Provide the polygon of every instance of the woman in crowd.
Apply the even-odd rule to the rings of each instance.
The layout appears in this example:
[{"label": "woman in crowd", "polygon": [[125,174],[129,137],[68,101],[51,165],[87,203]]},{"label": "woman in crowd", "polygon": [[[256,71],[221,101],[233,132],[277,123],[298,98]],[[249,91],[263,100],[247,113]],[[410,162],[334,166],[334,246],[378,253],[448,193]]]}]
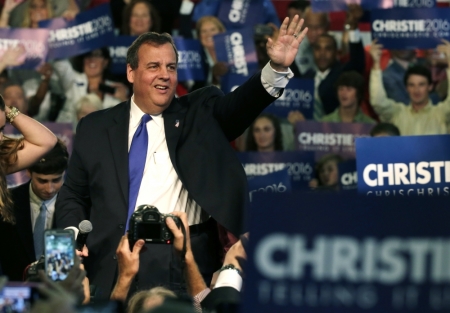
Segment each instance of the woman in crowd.
[{"label": "woman in crowd", "polygon": [[151,31],[156,32],[160,32],[160,18],[158,13],[151,3],[147,0],[134,0],[129,3],[125,6],[122,27],[122,34],[127,35],[138,36],[144,33]]},{"label": "woman in crowd", "polygon": [[[14,223],[14,215],[12,211],[13,205],[7,186],[6,179],[6,175],[27,168],[34,163],[55,146],[57,140],[54,134],[44,126],[35,120],[23,114],[16,108],[6,106],[2,97],[0,95],[0,177],[0,215],[3,220],[10,223]],[[3,131],[7,121],[13,125],[24,137],[20,139],[12,139],[3,136]]]},{"label": "woman in crowd", "polygon": [[228,70],[227,65],[222,62],[217,62],[217,58],[213,38],[216,34],[224,33],[226,30],[221,21],[216,16],[204,16],[197,21],[196,28],[197,36],[204,50],[206,56],[207,64],[205,64],[205,81],[201,83],[196,83],[193,89],[214,84],[215,85],[220,85],[220,76],[223,76]]},{"label": "woman in crowd", "polygon": [[102,101],[98,96],[98,95],[93,93],[89,93],[81,98],[79,100],[76,104],[75,108],[76,112],[76,120],[74,126],[75,128],[80,119],[91,113],[102,109],[103,107]]},{"label": "woman in crowd", "polygon": [[250,127],[247,138],[246,151],[270,152],[283,150],[283,143],[280,124],[277,118],[270,114],[263,113],[256,119]]},{"label": "woman in crowd", "polygon": [[108,108],[128,99],[129,89],[124,84],[107,80],[107,70],[110,60],[109,49],[105,47],[103,48],[94,50],[81,56],[82,64],[82,72],[77,72],[67,60],[54,62],[54,70],[60,79],[64,89],[67,100],[58,115],[57,122],[65,122],[72,123],[76,121],[76,103],[84,96],[89,93],[94,93],[102,100],[103,108]]},{"label": "woman in crowd", "polygon": [[316,179],[311,180],[309,184],[311,188],[315,188],[327,190],[338,190],[339,183],[338,164],[343,161],[342,156],[335,154],[329,154],[324,156],[317,162],[316,167]]},{"label": "woman in crowd", "polygon": [[[22,23],[21,27],[28,28],[39,28],[38,23],[43,20],[49,19],[53,17],[53,12],[50,1],[44,0],[30,0],[25,2],[25,9],[23,14]],[[0,27],[8,27],[10,15],[13,9],[14,9],[24,1],[10,0],[6,0],[0,18]]]}]

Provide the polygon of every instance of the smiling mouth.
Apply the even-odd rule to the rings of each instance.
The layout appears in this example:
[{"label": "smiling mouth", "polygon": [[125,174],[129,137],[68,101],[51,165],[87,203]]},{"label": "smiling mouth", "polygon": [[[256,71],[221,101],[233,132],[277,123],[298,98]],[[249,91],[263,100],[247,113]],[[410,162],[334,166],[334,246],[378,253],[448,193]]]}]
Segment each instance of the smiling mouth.
[{"label": "smiling mouth", "polygon": [[156,89],[161,90],[166,90],[169,88],[165,86],[155,86]]}]

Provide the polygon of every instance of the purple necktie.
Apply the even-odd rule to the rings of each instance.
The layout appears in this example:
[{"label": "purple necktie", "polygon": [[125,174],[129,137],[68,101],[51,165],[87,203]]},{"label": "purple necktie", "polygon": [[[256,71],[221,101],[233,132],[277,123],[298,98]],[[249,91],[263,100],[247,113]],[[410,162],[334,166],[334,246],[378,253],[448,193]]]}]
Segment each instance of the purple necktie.
[{"label": "purple necktie", "polygon": [[150,115],[144,114],[138,127],[133,137],[131,145],[129,152],[129,172],[128,170],[129,178],[129,199],[128,214],[127,223],[125,229],[128,230],[128,226],[130,218],[134,211],[135,211],[136,203],[145,166],[147,153],[148,143],[148,134],[146,124],[152,119]]}]

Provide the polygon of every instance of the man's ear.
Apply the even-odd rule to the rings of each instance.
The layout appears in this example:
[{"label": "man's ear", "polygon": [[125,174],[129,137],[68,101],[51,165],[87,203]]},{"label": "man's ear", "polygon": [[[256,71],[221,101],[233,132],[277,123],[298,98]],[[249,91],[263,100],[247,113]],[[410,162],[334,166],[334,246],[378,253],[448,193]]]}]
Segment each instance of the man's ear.
[{"label": "man's ear", "polygon": [[130,64],[127,64],[127,79],[130,83],[134,83],[134,71],[131,67]]}]

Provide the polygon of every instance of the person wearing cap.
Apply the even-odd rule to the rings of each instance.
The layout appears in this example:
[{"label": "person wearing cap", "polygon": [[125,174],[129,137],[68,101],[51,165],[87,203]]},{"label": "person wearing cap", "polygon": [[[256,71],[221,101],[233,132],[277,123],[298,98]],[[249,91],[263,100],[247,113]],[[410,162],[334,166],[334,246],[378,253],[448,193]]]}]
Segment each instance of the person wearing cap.
[{"label": "person wearing cap", "polygon": [[60,79],[65,92],[66,100],[56,120],[58,122],[66,122],[73,123],[76,119],[76,104],[81,98],[89,93],[96,93],[102,100],[103,108],[110,108],[123,101],[128,100],[129,90],[124,84],[118,82],[114,82],[107,79],[108,72],[108,68],[111,58],[107,47],[93,50],[81,56],[81,72],[76,71],[72,66],[69,61],[65,60],[55,62],[53,66],[55,72]]},{"label": "person wearing cap", "polygon": [[[43,244],[44,240],[43,233],[44,229],[51,229],[53,224],[53,217],[57,195],[64,181],[64,174],[68,164],[69,155],[65,144],[59,139],[54,148],[45,155],[36,163],[27,169],[31,181],[11,189],[10,190],[14,206],[13,210],[15,218],[15,224],[8,223],[3,221],[0,222],[0,263],[3,274],[7,275],[11,281],[21,281],[23,278],[23,270],[30,264],[38,259],[43,252]],[[40,233],[36,233],[41,229]]]}]

